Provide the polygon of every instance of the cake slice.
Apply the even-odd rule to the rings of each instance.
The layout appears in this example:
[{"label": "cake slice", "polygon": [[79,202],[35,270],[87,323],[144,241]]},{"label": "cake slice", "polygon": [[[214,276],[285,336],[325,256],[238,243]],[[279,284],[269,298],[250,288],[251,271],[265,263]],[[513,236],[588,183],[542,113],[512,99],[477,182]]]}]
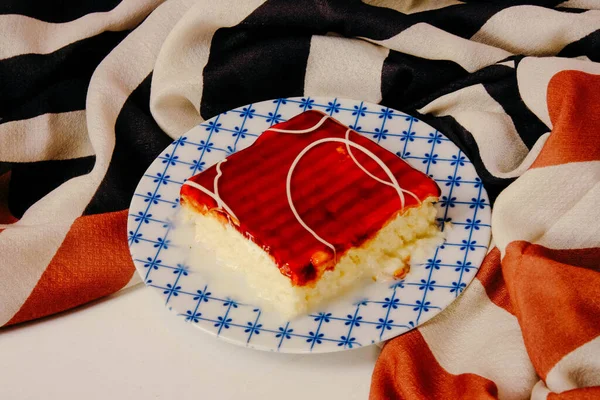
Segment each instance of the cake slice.
[{"label": "cake slice", "polygon": [[215,251],[224,265],[237,270],[257,293],[288,318],[306,312],[324,301],[340,294],[365,279],[402,278],[408,271],[411,255],[439,244],[441,235],[435,221],[436,211],[433,205],[440,193],[437,184],[426,175],[414,169],[400,158],[330,117],[318,111],[307,111],[285,122],[275,125],[260,135],[253,145],[230,156],[186,181],[181,190],[180,200],[184,210],[196,225],[196,239]]}]

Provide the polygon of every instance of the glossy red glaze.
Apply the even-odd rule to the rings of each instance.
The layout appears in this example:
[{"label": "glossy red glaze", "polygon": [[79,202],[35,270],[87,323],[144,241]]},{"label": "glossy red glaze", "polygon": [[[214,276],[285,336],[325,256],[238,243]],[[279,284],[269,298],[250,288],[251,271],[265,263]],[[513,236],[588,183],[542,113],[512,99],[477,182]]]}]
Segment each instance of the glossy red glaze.
[{"label": "glossy red glaze", "polygon": [[[301,151],[316,140],[329,137],[344,138],[348,128],[330,117],[316,130],[304,134],[281,133],[267,130],[248,148],[232,155],[221,166],[222,176],[217,180],[220,197],[240,220],[235,228],[271,255],[283,274],[291,278],[294,285],[306,285],[317,280],[325,269],[334,267],[334,257],[331,249],[319,241],[299,223],[291,211],[286,193],[286,178],[291,165]],[[398,213],[419,204],[412,196],[405,194],[405,204],[403,209],[396,190],[375,180],[358,167],[349,155],[344,143],[327,142],[315,146],[300,159],[292,174],[291,191],[294,206],[305,223],[326,241],[335,246],[338,259],[349,249],[360,245],[370,238]],[[368,149],[380,158],[392,172],[402,188],[411,191],[421,200],[439,196],[439,188],[432,179],[411,167],[400,158],[358,133],[351,131],[349,137],[351,141]],[[217,211],[221,216],[225,214],[211,197],[199,190],[184,184],[181,190],[181,202],[202,213]],[[307,111],[287,121],[271,127],[286,130],[302,130],[315,126],[325,114],[315,111]],[[390,180],[381,167],[359,149],[351,148],[352,154],[372,174],[385,181]],[[214,193],[215,165],[189,179]]]}]

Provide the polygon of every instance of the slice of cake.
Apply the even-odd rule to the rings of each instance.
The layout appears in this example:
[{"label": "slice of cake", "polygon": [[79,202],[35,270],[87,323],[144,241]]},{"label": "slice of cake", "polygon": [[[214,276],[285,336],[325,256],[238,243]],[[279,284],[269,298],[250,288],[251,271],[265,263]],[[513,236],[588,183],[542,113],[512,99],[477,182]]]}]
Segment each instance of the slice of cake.
[{"label": "slice of cake", "polygon": [[307,311],[325,300],[340,294],[364,279],[401,278],[407,273],[411,255],[439,244],[441,235],[435,222],[436,212],[432,203],[437,200],[440,190],[432,179],[411,167],[400,158],[330,117],[318,111],[307,111],[285,122],[275,125],[263,133],[252,146],[236,153],[188,180],[181,188],[181,204],[196,225],[196,239],[215,251],[222,263],[244,274],[249,285],[284,315],[290,317]]}]

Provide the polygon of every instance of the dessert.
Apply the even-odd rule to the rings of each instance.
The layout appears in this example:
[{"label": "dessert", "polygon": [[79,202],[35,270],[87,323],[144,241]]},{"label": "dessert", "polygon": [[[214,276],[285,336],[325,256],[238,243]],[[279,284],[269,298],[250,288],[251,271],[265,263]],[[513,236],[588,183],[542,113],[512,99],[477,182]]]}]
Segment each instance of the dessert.
[{"label": "dessert", "polygon": [[435,221],[436,211],[433,205],[440,193],[437,184],[426,175],[414,169],[400,158],[323,113],[311,110],[269,128],[249,147],[232,155],[186,181],[181,190],[181,204],[188,217],[196,224],[196,239],[214,250],[223,264],[244,274],[248,284],[285,316],[291,317],[306,311],[354,286],[363,279],[400,278],[407,273],[411,255],[439,243],[441,235]]}]

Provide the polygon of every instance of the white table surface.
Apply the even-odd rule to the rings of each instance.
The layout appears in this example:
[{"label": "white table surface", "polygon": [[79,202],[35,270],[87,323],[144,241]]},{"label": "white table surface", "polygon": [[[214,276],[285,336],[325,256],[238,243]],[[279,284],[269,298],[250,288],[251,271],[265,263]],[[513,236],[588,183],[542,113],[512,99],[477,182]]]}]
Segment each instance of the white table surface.
[{"label": "white table surface", "polygon": [[229,344],[210,336],[187,324],[163,307],[158,296],[140,285],[121,293],[65,313],[0,331],[0,399],[10,400],[73,399],[261,399],[367,399],[371,374],[380,349],[374,346],[336,353],[308,355],[277,354],[247,349]]}]

